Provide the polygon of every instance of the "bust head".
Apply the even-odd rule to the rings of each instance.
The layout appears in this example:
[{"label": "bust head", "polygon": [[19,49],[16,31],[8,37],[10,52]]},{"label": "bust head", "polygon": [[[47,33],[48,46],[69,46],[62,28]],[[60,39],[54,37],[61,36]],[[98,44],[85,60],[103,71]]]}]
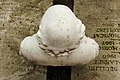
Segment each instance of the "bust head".
[{"label": "bust head", "polygon": [[59,48],[59,49],[72,47],[78,42],[80,38],[84,36],[84,32],[85,28],[81,21],[80,21],[68,7],[63,5],[56,5],[54,6],[53,6],[49,8],[48,9],[43,16],[39,27],[39,32],[38,36],[41,37],[43,44],[49,45],[50,47],[55,48]]}]

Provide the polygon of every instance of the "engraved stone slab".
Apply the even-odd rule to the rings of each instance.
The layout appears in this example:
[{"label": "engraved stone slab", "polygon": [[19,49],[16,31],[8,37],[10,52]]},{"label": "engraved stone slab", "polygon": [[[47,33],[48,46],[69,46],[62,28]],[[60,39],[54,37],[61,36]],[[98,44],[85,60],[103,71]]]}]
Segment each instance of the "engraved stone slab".
[{"label": "engraved stone slab", "polygon": [[120,78],[120,56],[120,45],[119,47],[120,41],[120,32],[119,34],[120,26],[120,20],[119,16],[120,12],[119,10],[120,6],[119,7],[120,1],[116,0],[112,1],[106,0],[75,0],[75,12],[78,17],[82,20],[85,25],[87,30],[86,31],[86,35],[93,37],[98,43],[100,45],[99,47],[100,53],[98,57],[90,63],[84,66],[80,66],[74,67],[72,69],[72,80],[119,80]]}]

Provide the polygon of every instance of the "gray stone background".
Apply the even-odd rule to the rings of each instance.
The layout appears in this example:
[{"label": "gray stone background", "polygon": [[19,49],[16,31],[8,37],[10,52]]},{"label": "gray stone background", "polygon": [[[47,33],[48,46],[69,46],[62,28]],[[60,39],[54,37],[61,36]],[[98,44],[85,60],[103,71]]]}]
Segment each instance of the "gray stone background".
[{"label": "gray stone background", "polygon": [[[18,54],[21,41],[26,37],[26,36],[31,35],[37,32],[40,21],[42,16],[47,8],[52,5],[52,0],[0,0],[0,80],[45,80],[46,78],[46,73],[47,71],[45,66],[39,66],[38,70],[34,71],[34,73],[26,75],[24,74],[26,73],[33,69],[33,68],[32,64]],[[77,17],[81,19],[85,25],[86,27],[86,35],[96,40],[101,47],[104,40],[105,41],[112,41],[111,37],[96,37],[93,35],[98,34],[108,34],[110,33],[115,34],[119,34],[120,20],[120,1],[118,0],[75,0],[74,7],[74,11]],[[119,59],[120,61],[119,53],[115,53],[113,55],[112,50],[113,51],[119,52],[119,49],[115,50],[108,49],[101,49],[100,51],[100,55],[94,60],[89,63],[89,64],[81,66],[80,65],[72,67],[72,77],[71,75],[72,80],[120,80],[120,64]],[[109,32],[105,31],[98,32],[97,29],[100,28],[108,28],[113,29],[117,27],[118,31]],[[116,40],[114,45],[106,45],[109,46],[114,46],[119,47],[119,40]],[[101,63],[95,63],[95,60],[100,60],[104,62]],[[112,37],[115,39],[120,37],[116,36],[118,37]],[[113,56],[108,56],[112,54]],[[106,62],[103,61],[107,60]]]}]

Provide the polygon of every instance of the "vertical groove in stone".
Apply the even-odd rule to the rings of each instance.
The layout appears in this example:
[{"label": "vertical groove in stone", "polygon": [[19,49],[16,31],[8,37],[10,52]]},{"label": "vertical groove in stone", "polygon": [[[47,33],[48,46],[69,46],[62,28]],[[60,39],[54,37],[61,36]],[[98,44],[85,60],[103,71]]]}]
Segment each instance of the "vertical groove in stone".
[{"label": "vertical groove in stone", "polygon": [[[71,80],[71,66],[55,66],[57,67],[53,66],[48,66],[47,69],[47,79],[45,80]],[[73,12],[74,6],[74,0],[53,0],[53,5],[61,4],[64,5],[68,6]]]}]

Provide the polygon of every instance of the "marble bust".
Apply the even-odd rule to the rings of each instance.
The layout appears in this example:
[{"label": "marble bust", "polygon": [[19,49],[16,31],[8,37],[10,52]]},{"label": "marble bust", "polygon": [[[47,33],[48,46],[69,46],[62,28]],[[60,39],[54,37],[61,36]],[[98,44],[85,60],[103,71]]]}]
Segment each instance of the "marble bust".
[{"label": "marble bust", "polygon": [[40,23],[38,32],[32,36],[29,36],[24,39],[21,43],[20,48],[20,54],[22,55],[29,60],[34,62],[39,65],[43,65],[58,66],[70,66],[87,64],[88,63],[96,57],[99,53],[99,47],[97,43],[92,39],[88,37],[86,37],[85,32],[85,27],[81,20],[77,18],[73,12],[66,6],[62,5],[54,5],[47,9],[47,10],[43,16]]}]

